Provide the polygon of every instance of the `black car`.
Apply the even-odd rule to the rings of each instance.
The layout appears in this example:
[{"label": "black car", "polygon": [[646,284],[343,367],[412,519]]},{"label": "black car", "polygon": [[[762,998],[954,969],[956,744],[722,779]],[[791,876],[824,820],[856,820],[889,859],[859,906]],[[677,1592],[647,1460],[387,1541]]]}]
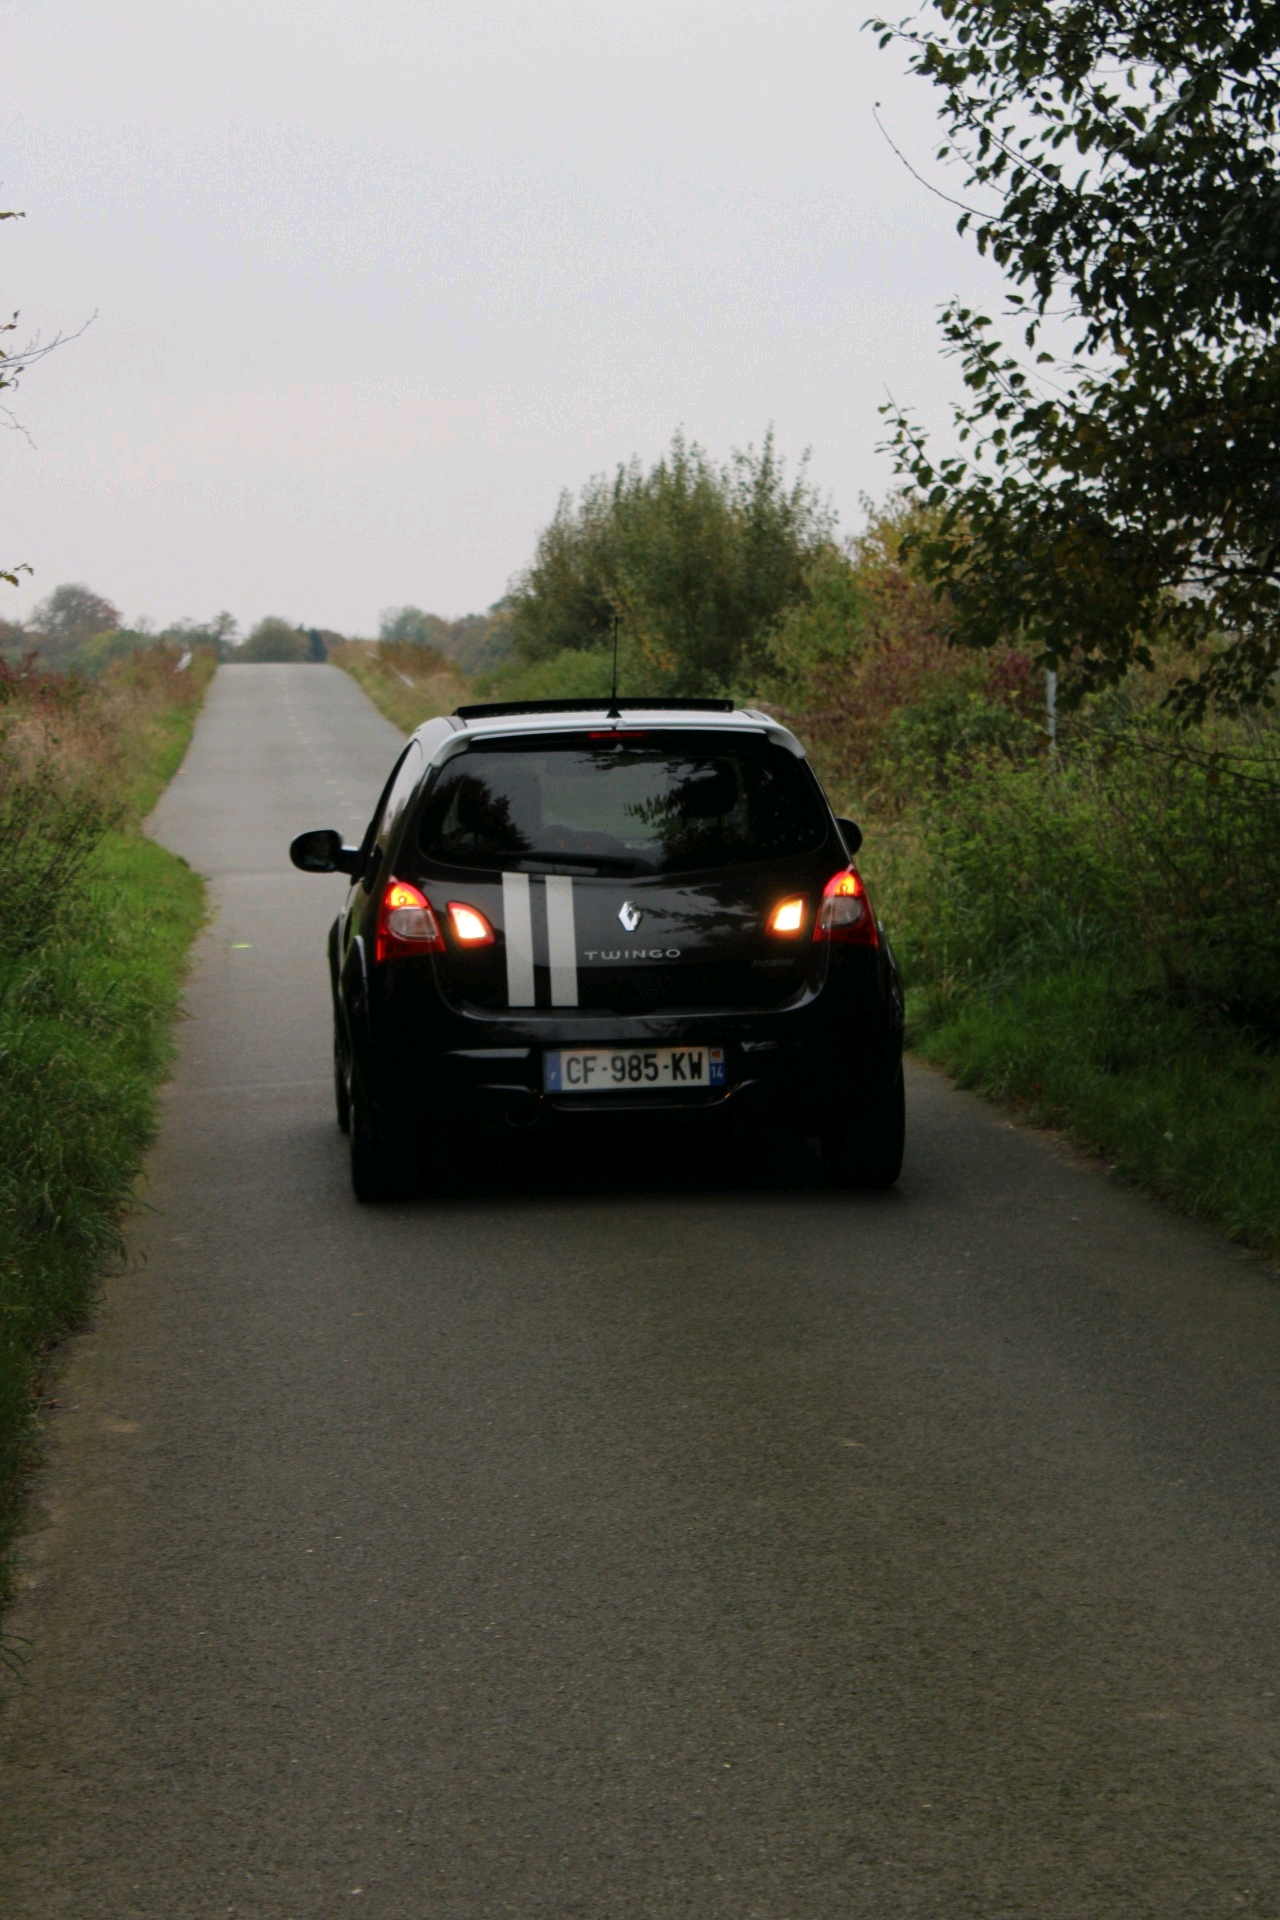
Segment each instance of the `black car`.
[{"label": "black car", "polygon": [[396,762],[359,849],[328,829],[298,835],[290,856],[303,871],[349,873],[353,885],[329,938],[338,1122],[350,1132],[353,1185],[361,1201],[416,1189],[437,1127],[554,1131],[571,1152],[583,1129],[624,1114],[673,1123],[757,1119],[817,1136],[837,1181],[886,1187],[897,1178],[903,1153],[902,992],[896,964],[855,865],[860,829],[835,817],[798,741],[771,716],[718,700],[516,702],[464,708],[419,727]]}]

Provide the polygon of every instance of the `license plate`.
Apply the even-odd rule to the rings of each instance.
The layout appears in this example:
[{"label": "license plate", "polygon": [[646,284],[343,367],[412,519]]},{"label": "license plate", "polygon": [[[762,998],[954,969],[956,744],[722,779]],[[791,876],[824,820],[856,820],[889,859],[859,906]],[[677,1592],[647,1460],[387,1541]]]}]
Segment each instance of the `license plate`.
[{"label": "license plate", "polygon": [[725,1057],[724,1048],[697,1046],[678,1048],[594,1048],[548,1051],[544,1055],[544,1090],[549,1093],[574,1092],[602,1092],[635,1089],[710,1088],[725,1086]]}]

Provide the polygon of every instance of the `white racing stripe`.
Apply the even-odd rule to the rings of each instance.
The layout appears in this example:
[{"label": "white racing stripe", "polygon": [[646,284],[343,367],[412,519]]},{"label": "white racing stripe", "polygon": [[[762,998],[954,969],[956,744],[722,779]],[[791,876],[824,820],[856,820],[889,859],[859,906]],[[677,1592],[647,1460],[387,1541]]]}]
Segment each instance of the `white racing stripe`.
[{"label": "white racing stripe", "polygon": [[546,880],[546,898],[551,996],[552,1006],[577,1006],[579,1001],[573,890],[573,879],[566,876],[549,876]]},{"label": "white racing stripe", "polygon": [[503,904],[508,1000],[510,1007],[536,1005],[529,877],[524,874],[503,873]]}]

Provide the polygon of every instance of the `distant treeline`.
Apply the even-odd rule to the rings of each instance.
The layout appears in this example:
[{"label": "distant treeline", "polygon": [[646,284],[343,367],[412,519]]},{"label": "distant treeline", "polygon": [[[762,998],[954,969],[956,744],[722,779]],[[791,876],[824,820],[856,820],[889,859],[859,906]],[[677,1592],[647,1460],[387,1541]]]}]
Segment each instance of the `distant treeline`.
[{"label": "distant treeline", "polygon": [[[227,662],[323,662],[334,648],[353,638],[330,628],[301,623],[273,615],[258,621],[245,636],[231,613],[223,611],[204,621],[182,619],[160,628],[145,620],[129,625],[112,601],[81,583],[60,584],[23,622],[0,621],[0,658],[15,662],[34,654],[40,669],[96,677],[114,662],[138,651],[161,645],[211,647]],[[379,639],[397,644],[423,645],[459,665],[466,674],[493,670],[501,664],[509,645],[507,604],[502,602],[485,614],[473,614],[451,622],[412,606],[388,609],[381,618]]]},{"label": "distant treeline", "polygon": [[107,598],[81,583],[60,584],[23,622],[0,620],[0,658],[14,663],[34,653],[39,667],[51,672],[75,672],[95,678],[115,662],[139,650],[164,645],[214,648],[222,654],[239,638],[238,624],[226,611],[206,621],[179,620],[159,630],[150,621],[127,626],[118,608]]}]

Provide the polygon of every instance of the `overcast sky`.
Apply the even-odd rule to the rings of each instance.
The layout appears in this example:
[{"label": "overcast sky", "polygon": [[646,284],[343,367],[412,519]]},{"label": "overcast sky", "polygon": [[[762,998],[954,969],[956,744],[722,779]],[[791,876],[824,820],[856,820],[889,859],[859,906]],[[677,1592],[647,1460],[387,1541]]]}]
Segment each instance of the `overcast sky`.
[{"label": "overcast sky", "polygon": [[90,329],[29,373],[16,402],[32,441],[0,434],[5,499],[0,562],[30,561],[35,582],[0,599],[0,614],[15,617],[62,580],[85,581],[134,616],[205,618],[225,606],[246,625],[265,614],[369,634],[381,608],[409,601],[449,615],[488,606],[526,559],[560,492],[636,453],[650,461],[680,425],[718,457],[774,429],[791,462],[810,446],[813,476],[852,529],[863,491],[880,497],[892,481],[877,410],[888,389],[942,427],[958,375],[938,354],[936,308],[952,291],[993,296],[992,273],[954,233],[954,216],[895,161],[871,118],[878,99],[898,143],[926,168],[937,139],[930,91],[859,27],[872,0],[346,0],[186,0],[10,0],[3,202],[27,215],[0,227],[0,305],[21,310],[23,332]]}]

